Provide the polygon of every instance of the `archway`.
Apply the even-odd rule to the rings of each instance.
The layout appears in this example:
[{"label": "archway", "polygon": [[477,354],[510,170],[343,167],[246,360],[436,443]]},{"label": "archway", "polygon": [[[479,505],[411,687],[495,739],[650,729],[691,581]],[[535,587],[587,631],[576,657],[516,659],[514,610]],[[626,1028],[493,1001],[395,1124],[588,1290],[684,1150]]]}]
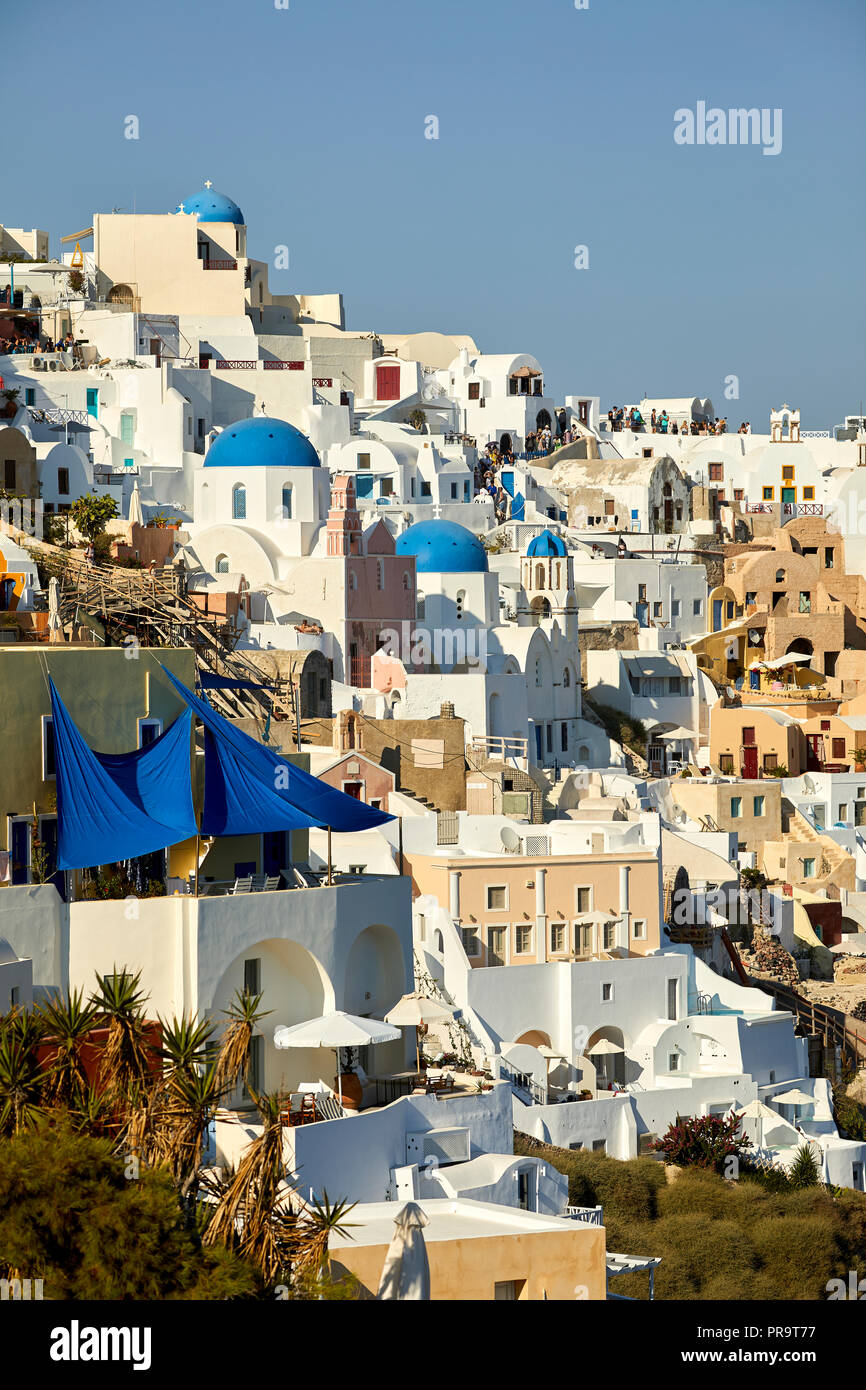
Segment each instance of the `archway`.
[{"label": "archway", "polygon": [[552,427],[552,422],[550,414],[546,408],[542,408],[537,414],[536,419],[536,428],[539,430]]},{"label": "archway", "polygon": [[500,454],[511,454],[513,451],[512,435],[506,432],[501,436],[500,443]]},{"label": "archway", "polygon": [[[584,1050],[584,1057],[595,1070],[598,1090],[609,1089],[610,1083],[614,1081],[624,1085],[626,1077],[625,1037],[621,1029],[612,1025],[605,1025],[594,1032],[590,1037]],[[605,1052],[593,1054],[593,1049],[602,1042],[618,1049],[614,1052]]]},{"label": "archway", "polygon": [[120,283],[113,286],[108,292],[106,297],[107,302],[128,305],[132,306],[134,299],[133,291],[130,286],[126,284]]},{"label": "archway", "polygon": [[496,693],[491,693],[488,704],[488,736],[498,736],[502,733],[501,722],[501,697]]},{"label": "archway", "polygon": [[533,624],[537,626],[541,621],[550,618],[551,614],[551,606],[549,601],[546,597],[538,596],[532,600],[530,608]]},{"label": "archway", "polygon": [[[259,1089],[270,1092],[281,1088],[296,1089],[300,1081],[332,1077],[334,1068],[334,1055],[321,1050],[277,1050],[272,1040],[275,1026],[287,1026],[320,1016],[334,1008],[335,996],[333,985],[321,963],[300,943],[283,939],[266,939],[249,945],[232,962],[223,973],[215,990],[209,1012],[221,1030],[225,1023],[224,1011],[230,1007],[237,991],[248,987],[262,993],[262,1008],[270,1012],[257,1034],[261,1069],[257,1080]],[[243,1103],[243,1095],[240,1087],[227,1099],[230,1106]]]},{"label": "archway", "polygon": [[[412,988],[412,978],[408,978],[401,940],[392,928],[378,923],[364,929],[355,939],[347,955],[342,1006],[349,1013],[381,1019],[403,994]],[[361,1063],[365,1070],[382,1071],[400,1070],[404,1062],[407,1041],[415,1039],[405,1033],[400,1039],[390,1043],[377,1045]]]},{"label": "archway", "polygon": [[798,637],[791,642],[786,649],[786,654],[800,654],[808,656],[812,656],[814,652],[813,644],[810,639],[803,637]]},{"label": "archway", "polygon": [[515,1045],[520,1044],[526,1044],[538,1048],[545,1045],[548,1049],[552,1047],[550,1036],[548,1033],[537,1029],[533,1029],[525,1032],[514,1040]]}]

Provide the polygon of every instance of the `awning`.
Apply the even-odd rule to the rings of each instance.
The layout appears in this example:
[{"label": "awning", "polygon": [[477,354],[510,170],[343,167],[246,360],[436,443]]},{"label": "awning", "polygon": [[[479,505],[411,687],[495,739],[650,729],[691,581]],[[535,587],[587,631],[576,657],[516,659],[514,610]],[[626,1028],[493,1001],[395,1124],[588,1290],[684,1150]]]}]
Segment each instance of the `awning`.
[{"label": "awning", "polygon": [[659,732],[655,730],[650,731],[651,738],[661,741],[666,740],[690,740],[692,741],[700,737],[695,730],[680,726],[666,732]]},{"label": "awning", "polygon": [[792,665],[807,663],[812,659],[812,654],[796,653],[788,653],[784,655],[765,661],[756,661],[749,666],[749,670],[773,670]]}]

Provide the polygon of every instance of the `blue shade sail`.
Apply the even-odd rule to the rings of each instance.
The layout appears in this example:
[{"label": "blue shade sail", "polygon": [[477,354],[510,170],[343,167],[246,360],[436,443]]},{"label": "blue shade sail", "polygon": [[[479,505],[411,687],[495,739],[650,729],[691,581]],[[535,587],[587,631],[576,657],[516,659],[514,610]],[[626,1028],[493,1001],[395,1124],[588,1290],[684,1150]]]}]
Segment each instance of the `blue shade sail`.
[{"label": "blue shade sail", "polygon": [[152,744],[125,754],[100,754],[89,748],[70,716],[54,684],[49,677],[54,735],[58,823],[58,869],[77,869],[127,860],[174,845],[197,834],[191,782],[191,746],[192,712],[188,709]]},{"label": "blue shade sail", "polygon": [[358,831],[379,826],[393,820],[393,816],[369,806],[324,783],[250,737],[217,713],[205,700],[198,697],[163,667],[165,676],[205,726],[205,796],[201,827],[202,835],[226,836],[328,826],[339,832]]}]

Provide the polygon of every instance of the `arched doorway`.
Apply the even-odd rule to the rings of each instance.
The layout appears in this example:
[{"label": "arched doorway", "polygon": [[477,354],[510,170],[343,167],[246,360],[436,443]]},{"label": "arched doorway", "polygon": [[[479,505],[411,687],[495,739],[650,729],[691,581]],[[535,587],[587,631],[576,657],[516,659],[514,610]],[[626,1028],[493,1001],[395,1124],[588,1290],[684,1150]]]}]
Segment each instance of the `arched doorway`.
[{"label": "arched doorway", "polygon": [[134,299],[133,291],[129,285],[120,283],[115,285],[108,291],[107,297],[107,302],[111,303],[122,304],[132,306]]},{"label": "arched doorway", "polygon": [[552,422],[550,414],[546,408],[542,408],[537,414],[536,419],[536,429],[539,430],[552,427]]},{"label": "arched doorway", "polygon": [[[612,1025],[605,1025],[594,1032],[590,1037],[584,1050],[584,1058],[595,1069],[597,1090],[609,1089],[611,1082],[625,1083],[626,1077],[625,1039],[622,1030]],[[602,1051],[593,1052],[601,1045]]]},{"label": "arched doorway", "polygon": [[799,654],[812,656],[814,651],[813,644],[810,639],[803,637],[798,637],[791,642],[786,649],[786,654]]},{"label": "arched doorway", "polygon": [[552,1047],[549,1033],[536,1029],[525,1032],[514,1040],[515,1044],[526,1044],[538,1048],[545,1045],[548,1049]]},{"label": "arched doorway", "polygon": [[513,451],[512,435],[506,432],[501,436],[500,443],[500,454],[511,454]]},{"label": "arched doorway", "polygon": [[[223,973],[215,990],[209,1011],[220,1031],[225,1024],[225,1014],[238,992],[246,988],[263,995],[261,1008],[270,1012],[258,1031],[254,1054],[257,1089],[271,1092],[280,1088],[296,1089],[300,1081],[332,1077],[334,1070],[334,1054],[319,1049],[277,1050],[273,1042],[274,1027],[287,1026],[321,1016],[335,1007],[334,987],[322,964],[302,944],[284,939],[266,939],[249,945],[231,963]],[[244,1098],[240,1087],[227,1100],[228,1105],[243,1104]]]},{"label": "arched doorway", "polygon": [[550,618],[551,614],[551,606],[549,601],[546,597],[538,596],[531,603],[530,609],[533,625],[536,626],[543,620]]}]

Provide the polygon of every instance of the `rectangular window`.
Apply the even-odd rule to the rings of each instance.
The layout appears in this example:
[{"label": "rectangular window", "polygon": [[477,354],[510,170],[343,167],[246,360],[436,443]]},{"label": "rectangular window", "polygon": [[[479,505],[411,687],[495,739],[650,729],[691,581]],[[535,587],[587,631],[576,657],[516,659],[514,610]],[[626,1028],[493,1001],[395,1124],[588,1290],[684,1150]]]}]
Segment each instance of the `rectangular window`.
[{"label": "rectangular window", "polygon": [[743,745],[746,746],[754,746],[756,741],[756,733],[755,726],[745,726],[742,731]]},{"label": "rectangular window", "polygon": [[383,496],[393,496],[393,478],[387,477],[380,480],[380,495]]},{"label": "rectangular window", "polygon": [[614,499],[609,498],[604,500],[604,513],[606,516],[610,516],[614,515],[614,510],[615,504]]},{"label": "rectangular window", "polygon": [[788,482],[794,481],[795,473],[793,465],[784,465],[782,468],[782,477],[783,481]]},{"label": "rectangular window", "polygon": [[678,1017],[678,980],[675,978],[667,980],[667,1014],[668,1020],[676,1020]]},{"label": "rectangular window", "polygon": [[834,760],[839,759],[845,759],[846,755],[846,742],[845,738],[833,738],[831,741],[832,754],[831,755]]},{"label": "rectangular window", "polygon": [[371,457],[370,453],[359,453],[357,457],[357,467],[360,469],[369,469],[371,465]]},{"label": "rectangular window", "polygon": [[633,922],[632,934],[634,940],[642,940],[646,939],[646,921],[643,919],[635,919]]},{"label": "rectangular window", "polygon": [[764,809],[765,803],[765,799],[763,795],[753,797],[753,814],[757,817],[762,817],[765,813]]},{"label": "rectangular window", "polygon": [[764,486],[762,489],[762,500],[767,501],[773,501],[774,491],[773,487]]},{"label": "rectangular window", "polygon": [[846,822],[848,819],[848,803],[840,803],[838,808],[837,819],[842,822]]},{"label": "rectangular window", "polygon": [[830,547],[825,547],[824,558],[825,568],[831,569],[834,568],[834,548]]},{"label": "rectangular window", "polygon": [[734,500],[738,502],[742,502],[744,498],[744,489],[734,488]]},{"label": "rectangular window", "polygon": [[799,597],[799,613],[809,613],[811,610],[811,596],[809,591],[801,591]]},{"label": "rectangular window", "polygon": [[568,725],[567,721],[562,721],[561,726],[561,751],[567,752],[568,748]]},{"label": "rectangular window", "polygon": [[729,753],[724,753],[719,755],[719,767],[721,772],[725,774],[733,774],[733,755]]},{"label": "rectangular window", "polygon": [[61,466],[58,470],[58,492],[61,496],[69,494],[69,469]]},{"label": "rectangular window", "polygon": [[248,1089],[258,1094],[263,1090],[264,1070],[264,1037],[260,1034],[253,1036],[250,1041],[250,1063]]},{"label": "rectangular window", "polygon": [[497,1281],[494,1285],[494,1301],[519,1301],[523,1296],[526,1280]]},{"label": "rectangular window", "polygon": [[13,459],[6,459],[4,465],[4,488],[9,491],[14,491],[16,487],[16,461]]},{"label": "rectangular window", "polygon": [[25,406],[33,406],[35,403],[35,388],[25,388]]},{"label": "rectangular window", "polygon": [[592,1141],[592,1152],[606,1153],[606,1142],[603,1138]]},{"label": "rectangular window", "polygon": [[254,997],[261,993],[261,958],[249,958],[244,960],[244,974],[243,991],[245,995]]},{"label": "rectangular window", "polygon": [[766,753],[763,758],[763,771],[770,773],[774,772],[778,765],[778,755],[775,753]]},{"label": "rectangular window", "polygon": [[613,1002],[613,984],[611,983],[603,982],[601,988],[601,996],[602,1002]]},{"label": "rectangular window", "polygon": [[740,818],[742,814],[742,798],[738,796],[739,797],[732,797],[730,805],[730,814],[731,818]]},{"label": "rectangular window", "polygon": [[591,955],[592,951],[592,928],[591,924],[585,923],[577,923],[575,926],[575,949],[577,956],[584,957]]},{"label": "rectangular window", "polygon": [[609,922],[604,924],[603,929],[603,945],[605,951],[610,951],[616,946],[616,927],[614,923]]},{"label": "rectangular window", "polygon": [[703,609],[703,601],[700,599],[693,599],[693,616],[701,616]]},{"label": "rectangular window", "polygon": [[56,778],[55,741],[53,719],[49,716],[42,716],[42,780],[49,780]]},{"label": "rectangular window", "polygon": [[551,954],[563,954],[566,950],[566,925],[563,921],[551,924]]},{"label": "rectangular window", "polygon": [[653,603],[653,618],[661,618],[663,615],[663,606],[662,602],[658,601]]},{"label": "rectangular window", "polygon": [[816,860],[813,858],[806,858],[802,860],[802,872],[804,878],[810,878],[815,876],[815,868]]},{"label": "rectangular window", "polygon": [[677,1053],[671,1053],[669,1056],[669,1072],[678,1072],[680,1069],[680,1055]]},{"label": "rectangular window", "polygon": [[682,686],[682,682],[680,677],[668,677],[669,695],[680,695],[683,693]]},{"label": "rectangular window", "polygon": [[468,385],[468,400],[476,400],[480,399],[480,382],[470,382]]},{"label": "rectangular window", "polygon": [[139,747],[142,748],[149,746],[159,737],[162,731],[162,721],[158,719],[143,719],[139,721]]},{"label": "rectangular window", "polygon": [[719,462],[711,462],[709,465],[709,481],[714,482],[719,482],[723,480],[723,464]]},{"label": "rectangular window", "polygon": [[576,887],[576,911],[579,916],[592,910],[592,891],[591,887]]},{"label": "rectangular window", "polygon": [[508,891],[506,886],[488,886],[487,891],[487,910],[506,910],[508,905]]},{"label": "rectangular window", "polygon": [[671,618],[680,618],[681,608],[681,601],[675,598],[671,600]]},{"label": "rectangular window", "polygon": [[461,928],[461,937],[464,951],[468,958],[472,958],[480,956],[480,941],[475,928],[471,927]]},{"label": "rectangular window", "polygon": [[458,493],[458,486],[456,482],[451,482],[450,487],[451,495],[451,499],[456,501]]},{"label": "rectangular window", "polygon": [[429,497],[432,495],[430,482],[422,479],[421,482],[421,496]]},{"label": "rectangular window", "polygon": [[515,928],[515,955],[531,954],[532,950],[532,926],[521,924]]},{"label": "rectangular window", "polygon": [[646,602],[647,598],[647,589],[646,584],[638,584],[638,602]]},{"label": "rectangular window", "polygon": [[810,501],[814,500],[814,486],[803,486],[803,501]]}]

